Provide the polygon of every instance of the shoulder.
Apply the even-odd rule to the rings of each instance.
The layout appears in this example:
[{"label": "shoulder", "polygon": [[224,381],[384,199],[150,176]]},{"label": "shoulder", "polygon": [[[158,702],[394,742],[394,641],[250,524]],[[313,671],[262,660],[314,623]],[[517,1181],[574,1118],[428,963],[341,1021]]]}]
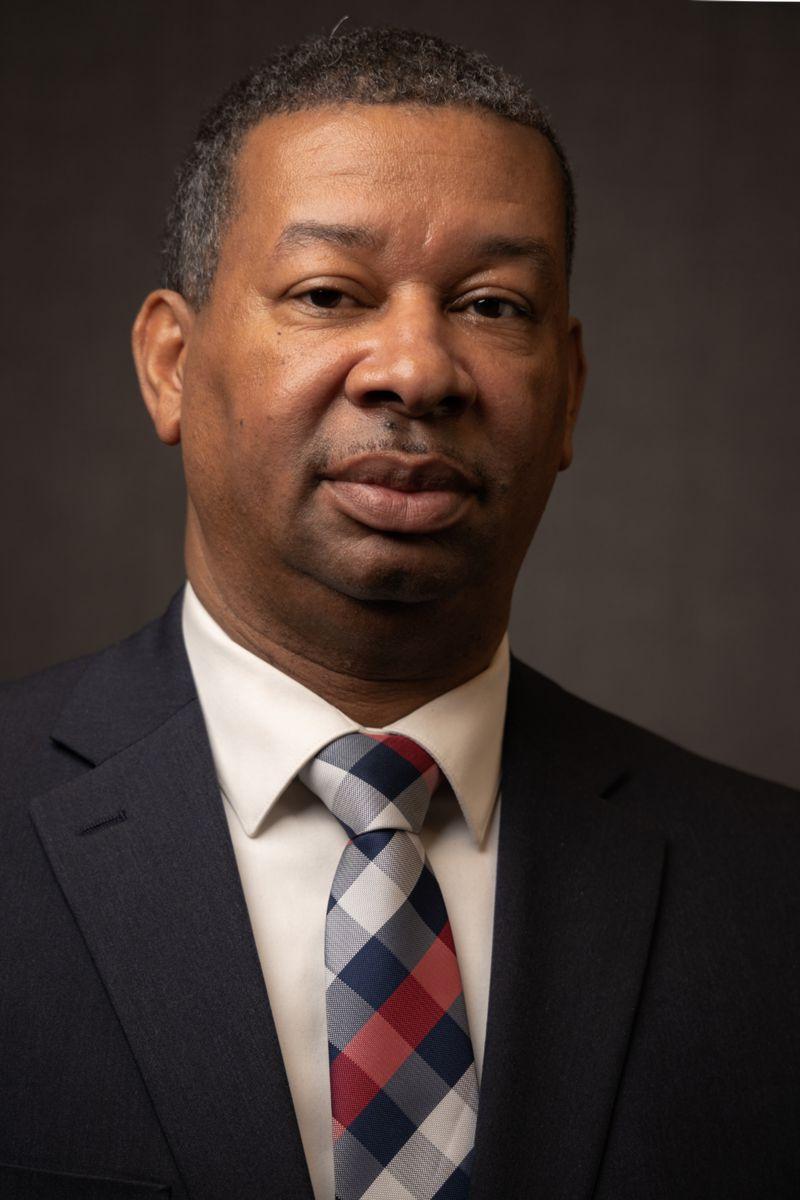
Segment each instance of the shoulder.
[{"label": "shoulder", "polygon": [[24,800],[65,781],[102,760],[120,742],[119,729],[125,726],[131,741],[148,730],[193,695],[193,685],[182,642],[180,617],[182,592],[178,593],[165,613],[125,639],[97,652],[59,664],[22,679],[0,685],[0,796],[3,801]]},{"label": "shoulder", "polygon": [[0,684],[0,782],[4,793],[18,781],[24,782],[28,795],[41,790],[51,782],[51,769],[62,758],[51,740],[50,734],[66,701],[97,656],[88,655],[53,666],[22,679]]},{"label": "shoulder", "polygon": [[548,753],[561,772],[585,775],[588,784],[591,777],[601,796],[618,806],[640,809],[642,820],[669,830],[683,828],[742,837],[747,831],[791,835],[796,851],[800,827],[800,793],[792,788],[710,760],[571,693],[515,659],[509,701],[528,716],[530,738],[537,738],[537,724],[548,740]]}]

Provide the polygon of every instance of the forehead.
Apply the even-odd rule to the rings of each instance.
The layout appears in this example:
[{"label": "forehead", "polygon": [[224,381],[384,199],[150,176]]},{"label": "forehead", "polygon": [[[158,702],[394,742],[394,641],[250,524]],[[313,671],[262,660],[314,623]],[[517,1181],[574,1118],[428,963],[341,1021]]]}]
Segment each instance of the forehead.
[{"label": "forehead", "polygon": [[564,217],[561,172],[552,148],[539,132],[488,113],[456,108],[345,105],[267,117],[247,134],[236,161],[236,223],[261,240],[274,242],[288,224],[305,221],[363,225],[373,229],[384,244],[435,251],[438,244],[476,236],[535,237],[550,243],[555,258],[563,263]]}]

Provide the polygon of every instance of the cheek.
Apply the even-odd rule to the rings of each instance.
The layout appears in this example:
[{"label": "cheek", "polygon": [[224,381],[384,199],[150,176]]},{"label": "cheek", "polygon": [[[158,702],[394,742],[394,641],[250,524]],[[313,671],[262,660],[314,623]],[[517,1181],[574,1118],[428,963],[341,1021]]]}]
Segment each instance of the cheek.
[{"label": "cheek", "polygon": [[556,354],[532,357],[490,366],[483,374],[483,396],[492,397],[492,402],[484,405],[487,439],[505,466],[508,478],[531,489],[548,474],[551,461],[557,459],[563,431],[566,391],[564,375]]},{"label": "cheek", "polygon": [[292,331],[278,329],[271,320],[263,317],[237,338],[233,351],[226,344],[215,357],[216,368],[210,376],[210,391],[221,397],[233,423],[244,421],[271,430],[272,436],[292,438],[294,432],[317,423],[320,414],[342,390],[348,367],[346,348],[320,338],[312,347]]},{"label": "cheek", "polygon": [[317,348],[313,354],[291,337],[254,323],[208,341],[187,364],[182,435],[185,469],[190,491],[204,491],[220,499],[236,494],[239,507],[261,506],[266,498],[288,494],[302,484],[307,452],[333,399],[341,393],[348,366],[341,353],[330,347]]}]

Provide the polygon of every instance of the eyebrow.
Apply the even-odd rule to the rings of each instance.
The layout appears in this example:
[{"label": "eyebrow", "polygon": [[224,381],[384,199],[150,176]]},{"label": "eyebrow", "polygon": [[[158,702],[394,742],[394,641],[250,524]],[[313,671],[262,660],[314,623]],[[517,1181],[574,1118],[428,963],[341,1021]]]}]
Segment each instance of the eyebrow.
[{"label": "eyebrow", "polygon": [[536,269],[546,276],[553,277],[557,275],[557,265],[552,251],[548,243],[542,239],[534,237],[512,237],[499,235],[486,238],[473,243],[468,247],[469,253],[479,261],[528,259]]},{"label": "eyebrow", "polygon": [[347,249],[364,249],[376,251],[383,245],[382,240],[365,228],[343,224],[330,224],[314,221],[305,221],[288,224],[282,231],[276,244],[276,251],[307,245],[314,242],[321,242]]}]

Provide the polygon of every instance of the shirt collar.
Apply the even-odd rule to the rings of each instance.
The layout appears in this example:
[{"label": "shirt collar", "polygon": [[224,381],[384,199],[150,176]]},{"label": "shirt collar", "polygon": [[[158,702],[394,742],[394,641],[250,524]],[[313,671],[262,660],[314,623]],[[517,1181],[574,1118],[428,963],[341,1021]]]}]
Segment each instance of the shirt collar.
[{"label": "shirt collar", "polygon": [[[367,730],[311,690],[233,641],[209,614],[187,582],[183,606],[183,635],[209,737],[220,787],[249,838],[257,835],[267,814],[304,764],[332,740],[349,732]],[[438,697],[383,729],[412,737],[434,757],[450,784],[476,843],[483,842],[499,789],[502,740],[510,665],[509,642],[506,633],[487,669],[462,685]]]}]

